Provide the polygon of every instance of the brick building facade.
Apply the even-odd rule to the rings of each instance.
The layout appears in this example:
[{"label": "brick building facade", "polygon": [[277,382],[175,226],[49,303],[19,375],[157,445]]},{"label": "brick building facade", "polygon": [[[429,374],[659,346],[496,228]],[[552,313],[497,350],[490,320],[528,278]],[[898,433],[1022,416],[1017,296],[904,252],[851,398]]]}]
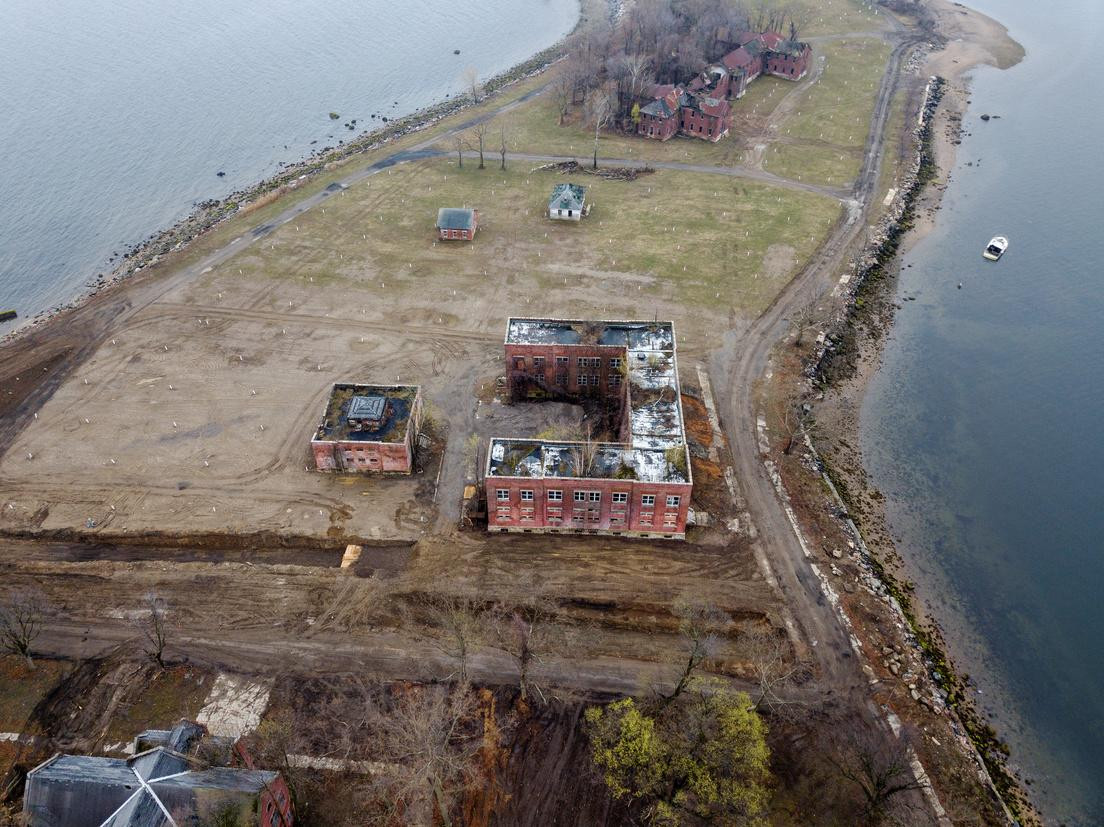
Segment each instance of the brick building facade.
[{"label": "brick building facade", "polygon": [[440,240],[473,240],[478,228],[479,216],[479,210],[467,208],[440,208],[435,226]]},{"label": "brick building facade", "polygon": [[684,538],[693,484],[684,432],[673,326],[668,322],[599,322],[547,319],[510,319],[505,344],[507,388],[513,401],[556,399],[597,403],[611,427],[608,442],[571,442],[529,439],[491,439],[484,478],[488,509],[488,529],[494,531],[589,533]]},{"label": "brick building facade", "polygon": [[358,473],[384,472],[411,473],[413,469],[415,441],[421,421],[422,404],[419,386],[385,386],[344,384],[334,384],[321,422],[311,442],[311,448],[317,470]]}]

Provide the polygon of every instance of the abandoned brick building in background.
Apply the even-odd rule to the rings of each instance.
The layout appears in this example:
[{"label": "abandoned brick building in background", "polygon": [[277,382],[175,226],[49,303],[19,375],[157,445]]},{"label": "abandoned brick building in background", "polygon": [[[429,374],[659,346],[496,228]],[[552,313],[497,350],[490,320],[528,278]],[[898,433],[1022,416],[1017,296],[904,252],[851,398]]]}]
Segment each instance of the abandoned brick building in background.
[{"label": "abandoned brick building in background", "polygon": [[657,537],[684,538],[693,484],[684,430],[673,326],[670,322],[596,321],[511,318],[508,323],[505,345],[507,386],[512,402],[558,399],[580,403],[587,408],[589,421],[598,421],[600,432],[585,441],[497,438],[491,440],[484,475],[490,531],[589,533]]},{"label": "abandoned brick building in background", "polygon": [[420,386],[402,386],[339,384],[333,386],[322,420],[310,444],[316,467],[319,471],[412,473],[414,462],[414,447],[421,420],[421,402]]},{"label": "abandoned brick building in background", "polygon": [[718,35],[718,43],[729,49],[719,62],[709,66],[685,86],[666,84],[653,86],[647,104],[640,108],[637,134],[663,141],[680,134],[717,142],[732,128],[733,114],[730,102],[744,96],[748,85],[762,74],[766,74],[796,81],[806,76],[812,48],[806,43],[788,40],[776,32],[730,32],[722,30]]}]

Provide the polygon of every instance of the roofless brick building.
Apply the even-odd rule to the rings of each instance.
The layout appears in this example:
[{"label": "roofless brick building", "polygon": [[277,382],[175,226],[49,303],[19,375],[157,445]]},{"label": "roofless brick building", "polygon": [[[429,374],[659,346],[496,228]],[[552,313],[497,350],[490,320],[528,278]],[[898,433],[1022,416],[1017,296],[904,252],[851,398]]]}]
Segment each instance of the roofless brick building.
[{"label": "roofless brick building", "polygon": [[576,442],[518,438],[495,438],[490,441],[484,478],[488,507],[488,530],[495,531],[605,534],[684,539],[693,484],[684,429],[673,326],[670,322],[632,321],[594,321],[511,318],[506,331],[505,352],[508,390],[513,401],[555,399],[586,403],[604,410],[613,438],[603,442]]},{"label": "roofless brick building", "polygon": [[414,458],[414,443],[421,420],[421,398],[419,386],[400,386],[361,385],[338,383],[333,386],[323,417],[310,443],[317,470],[345,472],[385,472],[412,473]]}]

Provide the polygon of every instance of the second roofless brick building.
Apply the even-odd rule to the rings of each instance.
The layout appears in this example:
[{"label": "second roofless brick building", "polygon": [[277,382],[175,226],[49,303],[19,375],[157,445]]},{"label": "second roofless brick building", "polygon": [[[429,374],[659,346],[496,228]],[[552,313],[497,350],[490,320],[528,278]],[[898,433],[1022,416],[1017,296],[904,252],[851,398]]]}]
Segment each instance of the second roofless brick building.
[{"label": "second roofless brick building", "polygon": [[513,400],[552,398],[580,401],[588,398],[606,405],[617,433],[614,442],[573,442],[518,438],[494,438],[490,443],[485,474],[489,531],[587,533],[684,539],[692,486],[692,480],[683,422],[673,326],[670,322],[596,321],[510,318],[505,344],[508,389]]}]

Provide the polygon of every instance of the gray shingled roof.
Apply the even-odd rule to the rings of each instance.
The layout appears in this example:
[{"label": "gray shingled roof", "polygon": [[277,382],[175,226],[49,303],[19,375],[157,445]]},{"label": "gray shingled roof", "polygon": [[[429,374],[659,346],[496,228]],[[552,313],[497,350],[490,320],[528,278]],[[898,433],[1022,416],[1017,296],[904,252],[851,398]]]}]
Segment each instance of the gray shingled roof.
[{"label": "gray shingled roof", "polygon": [[549,202],[549,209],[582,210],[585,202],[585,188],[579,185],[568,183],[562,183],[555,186]]},{"label": "gray shingled roof", "polygon": [[651,102],[640,109],[641,113],[663,118],[672,117],[673,111],[667,102],[666,98],[661,98]]},{"label": "gray shingled roof", "polygon": [[[221,767],[199,769],[192,759],[165,746],[158,746],[126,760],[106,757],[57,755],[28,773],[23,812],[31,827],[165,827],[173,823],[170,817],[196,815],[204,819],[226,808],[252,813],[257,797],[278,778],[277,772]],[[190,748],[204,729],[194,724],[183,722],[171,731],[155,730],[144,732],[143,736]]]},{"label": "gray shingled roof", "polygon": [[475,218],[473,209],[463,208],[440,208],[438,213],[437,226],[440,229],[463,230],[470,230],[474,226]]}]

